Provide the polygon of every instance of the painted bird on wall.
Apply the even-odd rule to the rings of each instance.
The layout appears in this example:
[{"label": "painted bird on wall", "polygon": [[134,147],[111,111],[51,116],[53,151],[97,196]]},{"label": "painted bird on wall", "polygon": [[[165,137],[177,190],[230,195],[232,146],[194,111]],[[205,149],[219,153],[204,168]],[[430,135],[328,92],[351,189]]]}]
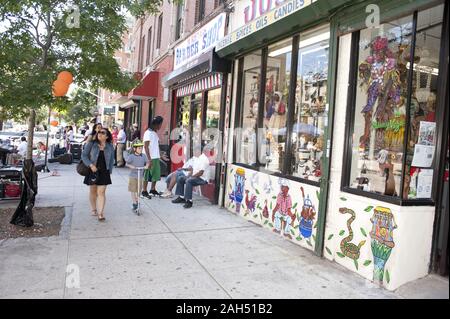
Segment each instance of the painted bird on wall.
[{"label": "painted bird on wall", "polygon": [[247,212],[254,212],[256,208],[256,203],[257,199],[256,195],[249,195],[249,190],[245,190],[245,203],[247,208]]}]

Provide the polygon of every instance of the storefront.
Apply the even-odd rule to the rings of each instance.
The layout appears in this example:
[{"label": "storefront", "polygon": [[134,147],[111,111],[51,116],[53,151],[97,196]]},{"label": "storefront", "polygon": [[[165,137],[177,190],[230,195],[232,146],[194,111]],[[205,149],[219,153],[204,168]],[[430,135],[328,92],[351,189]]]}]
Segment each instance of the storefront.
[{"label": "storefront", "polygon": [[219,56],[233,60],[232,91],[227,149],[229,155],[224,205],[230,210],[328,259],[332,260],[389,289],[395,289],[407,282],[424,276],[429,272],[435,217],[443,182],[442,174],[447,148],[448,124],[444,125],[448,107],[447,91],[448,49],[441,40],[445,32],[444,1],[381,1],[361,2],[355,6],[354,1],[244,1],[235,2],[235,9],[230,19],[231,32],[216,47]]},{"label": "storefront", "polygon": [[210,171],[206,173],[209,179],[209,183],[201,187],[201,194],[209,199],[212,203],[217,203],[218,190],[216,179],[218,169],[217,158],[217,152],[213,151],[220,136],[219,124],[222,101],[224,97],[224,88],[226,84],[223,74],[229,72],[230,68],[229,62],[218,58],[214,51],[216,43],[224,37],[226,13],[221,13],[206,24],[174,48],[174,71],[163,78],[163,85],[170,88],[172,98],[171,149],[172,171],[182,166],[184,162],[194,155],[194,148],[209,148]]}]

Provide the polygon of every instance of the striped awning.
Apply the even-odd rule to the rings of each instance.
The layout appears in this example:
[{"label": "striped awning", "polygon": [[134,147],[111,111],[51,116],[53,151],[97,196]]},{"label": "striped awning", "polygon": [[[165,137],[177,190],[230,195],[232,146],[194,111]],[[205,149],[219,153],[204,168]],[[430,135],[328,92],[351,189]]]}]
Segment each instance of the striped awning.
[{"label": "striped awning", "polygon": [[177,89],[177,97],[185,96],[188,95],[218,87],[222,85],[222,74],[220,73],[213,73],[213,74],[203,78],[181,87]]}]

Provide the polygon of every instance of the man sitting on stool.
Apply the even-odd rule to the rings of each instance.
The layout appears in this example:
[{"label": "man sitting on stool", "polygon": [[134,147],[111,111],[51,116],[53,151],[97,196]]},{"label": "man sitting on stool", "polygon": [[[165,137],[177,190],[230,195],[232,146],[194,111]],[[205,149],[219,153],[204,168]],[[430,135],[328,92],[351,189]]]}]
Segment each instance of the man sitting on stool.
[{"label": "man sitting on stool", "polygon": [[176,194],[178,197],[171,203],[184,203],[184,208],[191,208],[193,204],[192,197],[193,187],[198,186],[204,185],[208,183],[208,178],[209,160],[205,153],[201,153],[199,148],[195,148],[194,152],[194,156],[192,166],[192,175],[188,176],[183,176],[180,174],[177,178]]}]

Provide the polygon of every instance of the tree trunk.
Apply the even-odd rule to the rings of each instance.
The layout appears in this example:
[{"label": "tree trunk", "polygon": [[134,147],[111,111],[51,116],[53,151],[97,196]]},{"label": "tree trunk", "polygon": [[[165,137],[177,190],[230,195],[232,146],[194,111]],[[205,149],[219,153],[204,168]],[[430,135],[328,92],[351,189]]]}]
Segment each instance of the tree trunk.
[{"label": "tree trunk", "polygon": [[33,141],[36,114],[34,109],[31,109],[28,128],[28,141],[27,156],[23,166],[22,176],[23,180],[21,198],[18,206],[10,222],[12,224],[25,227],[31,227],[34,225],[33,214],[32,210],[34,206],[36,197],[38,190],[38,178],[34,163],[32,159]]}]

